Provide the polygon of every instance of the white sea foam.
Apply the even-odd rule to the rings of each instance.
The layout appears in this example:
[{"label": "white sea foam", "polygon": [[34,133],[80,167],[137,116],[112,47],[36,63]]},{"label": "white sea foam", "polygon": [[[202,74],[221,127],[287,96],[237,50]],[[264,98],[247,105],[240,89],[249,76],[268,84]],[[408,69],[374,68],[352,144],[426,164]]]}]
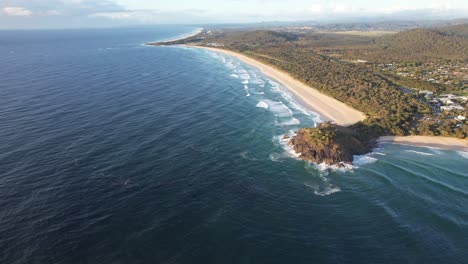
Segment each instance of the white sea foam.
[{"label": "white sea foam", "polygon": [[265,83],[265,81],[261,79],[257,78],[254,78],[249,81],[253,84],[260,85],[264,85]]},{"label": "white sea foam", "polygon": [[250,75],[247,73],[240,73],[238,74],[241,79],[244,80],[250,80]]},{"label": "white sea foam", "polygon": [[247,95],[249,98],[250,94],[249,87],[246,85],[244,85],[244,89],[246,93],[246,97]]},{"label": "white sea foam", "polygon": [[468,152],[462,151],[458,151],[457,153],[464,158],[468,159]]},{"label": "white sea foam", "polygon": [[271,86],[271,90],[272,92],[280,94],[289,104],[292,108],[305,115],[311,117],[315,124],[318,124],[323,122],[323,121],[318,114],[314,112],[309,110],[296,100],[296,99],[287,89],[283,87],[279,84],[273,81],[269,80],[268,81]]},{"label": "white sea foam", "polygon": [[289,143],[291,138],[295,136],[296,134],[294,131],[290,130],[287,134],[283,135],[275,136],[273,138],[273,142],[277,143],[283,148],[284,152],[283,154],[287,157],[295,158],[299,158],[300,156],[300,154],[295,151],[293,147]]},{"label": "white sea foam", "polygon": [[256,161],[258,159],[253,156],[255,155],[252,155],[249,151],[245,151],[239,154],[243,159],[244,159],[252,161]]},{"label": "white sea foam", "polygon": [[370,156],[373,153],[365,155],[358,156],[354,156],[353,159],[353,164],[356,166],[360,166],[368,164],[374,163],[379,160],[378,159]]},{"label": "white sea foam", "polygon": [[270,109],[276,116],[281,117],[289,117],[293,115],[293,114],[290,108],[287,107],[284,103],[271,100],[266,100],[264,101],[268,103]]},{"label": "white sea foam", "polygon": [[327,196],[341,191],[341,189],[339,187],[332,184],[329,184],[325,178],[326,187],[321,187],[318,185],[314,185],[306,183],[304,185],[314,190],[314,194],[320,196]]},{"label": "white sea foam", "polygon": [[311,162],[311,163],[319,172],[324,173],[330,171],[339,172],[343,172],[352,171],[354,168],[354,166],[350,164],[344,163],[343,162],[338,165],[329,165],[325,163],[317,164]]},{"label": "white sea foam", "polygon": [[225,65],[226,67],[232,70],[236,69],[238,66],[236,66],[232,60],[230,60],[226,62]]},{"label": "white sea foam", "polygon": [[386,156],[386,154],[385,153],[377,152],[373,152],[373,154],[382,156]]},{"label": "white sea foam", "polygon": [[300,121],[299,120],[295,118],[292,118],[289,120],[281,122],[281,125],[286,126],[292,126],[299,125],[300,123]]},{"label": "white sea foam", "polygon": [[230,77],[237,78],[238,80],[239,76],[236,74],[231,74]]},{"label": "white sea foam", "polygon": [[268,103],[264,102],[265,101],[260,101],[256,106],[256,107],[261,108],[268,109],[269,107]]},{"label": "white sea foam", "polygon": [[341,191],[341,189],[339,187],[330,185],[332,186],[330,186],[321,191],[318,189],[314,191],[314,194],[321,196],[327,196]]},{"label": "white sea foam", "polygon": [[424,152],[417,151],[413,150],[406,150],[404,151],[409,152],[421,155],[430,156],[434,156],[435,154]]},{"label": "white sea foam", "polygon": [[276,153],[272,153],[269,155],[269,159],[274,162],[276,162],[280,160],[282,156],[281,155],[281,154],[274,152]]}]

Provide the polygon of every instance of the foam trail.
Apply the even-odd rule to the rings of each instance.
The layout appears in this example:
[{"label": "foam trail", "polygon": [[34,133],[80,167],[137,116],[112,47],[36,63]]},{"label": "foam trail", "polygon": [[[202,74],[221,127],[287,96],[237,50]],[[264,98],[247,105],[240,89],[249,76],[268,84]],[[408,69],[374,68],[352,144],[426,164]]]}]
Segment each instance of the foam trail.
[{"label": "foam trail", "polygon": [[318,164],[312,163],[312,164],[319,172],[324,173],[328,172],[329,170],[337,172],[343,172],[352,171],[354,168],[354,166],[346,163],[340,163],[340,165],[329,165],[325,163]]},{"label": "foam trail", "polygon": [[462,151],[458,151],[457,153],[464,158],[468,159],[468,152]]},{"label": "foam trail", "polygon": [[244,89],[246,92],[246,96],[250,96],[249,87],[246,85],[244,85]]},{"label": "foam trail", "polygon": [[319,196],[327,196],[341,191],[341,189],[340,188],[336,186],[331,185],[328,187],[324,189],[326,190],[321,191],[320,192],[318,187],[313,193]]},{"label": "foam trail", "polygon": [[356,166],[360,166],[368,164],[374,163],[379,160],[378,159],[370,156],[371,155],[363,155],[359,156],[354,156],[353,159],[353,164]]},{"label": "foam trail", "polygon": [[271,100],[265,100],[265,102],[267,102],[269,106],[269,107],[274,114],[279,117],[289,117],[293,115],[292,110],[287,107],[284,103]]},{"label": "foam trail", "polygon": [[313,185],[306,183],[304,185],[314,190],[314,194],[320,196],[326,196],[331,195],[335,193],[340,192],[341,190],[339,187],[332,184],[327,183],[326,178],[324,182],[328,184],[321,190],[320,186],[316,185]]},{"label": "foam trail", "polygon": [[281,125],[286,126],[290,126],[299,125],[300,123],[300,121],[298,119],[294,118],[293,118],[289,120],[284,122],[281,122]]},{"label": "foam trail", "polygon": [[409,152],[421,155],[430,156],[434,156],[435,154],[424,152],[417,151],[413,150],[406,150],[404,151]]}]

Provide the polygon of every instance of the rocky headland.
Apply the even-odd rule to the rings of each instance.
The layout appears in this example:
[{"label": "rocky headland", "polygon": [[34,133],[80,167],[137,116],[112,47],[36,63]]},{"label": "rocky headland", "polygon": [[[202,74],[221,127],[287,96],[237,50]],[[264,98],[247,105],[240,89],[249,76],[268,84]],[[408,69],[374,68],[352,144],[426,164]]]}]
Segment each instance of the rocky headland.
[{"label": "rocky headland", "polygon": [[372,145],[367,142],[363,142],[355,135],[351,129],[328,123],[323,123],[315,128],[303,128],[299,130],[296,136],[292,137],[289,144],[293,147],[296,153],[300,154],[299,158],[319,164],[324,163],[329,165],[352,164],[354,155],[362,155],[372,151]]}]

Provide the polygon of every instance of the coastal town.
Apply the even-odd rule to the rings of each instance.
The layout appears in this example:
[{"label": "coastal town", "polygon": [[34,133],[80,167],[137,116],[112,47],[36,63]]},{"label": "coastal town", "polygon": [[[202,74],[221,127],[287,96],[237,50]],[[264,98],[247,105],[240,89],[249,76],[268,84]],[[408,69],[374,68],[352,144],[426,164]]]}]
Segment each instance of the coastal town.
[{"label": "coastal town", "polygon": [[468,63],[452,62],[439,63],[431,62],[424,63],[416,62],[412,62],[410,63],[401,63],[379,64],[377,66],[380,71],[396,75],[401,77],[445,86],[445,90],[468,91]]},{"label": "coastal town", "polygon": [[[468,64],[457,62],[434,63],[430,62],[426,63],[415,63],[369,64],[369,67],[377,68],[378,71],[389,76],[396,76],[401,80],[405,83],[402,88],[403,92],[414,95],[431,109],[432,113],[436,114],[441,119],[455,121],[458,125],[463,124],[468,124],[467,116],[468,110]],[[434,117],[422,117],[426,120],[432,120]],[[413,82],[404,82],[406,80],[410,80]],[[367,61],[362,61],[362,63],[367,63]],[[431,91],[427,88],[433,88]]]},{"label": "coastal town", "polygon": [[419,98],[429,106],[434,113],[444,114],[446,119],[453,119],[459,123],[467,124],[468,122],[466,117],[467,113],[468,105],[468,96],[461,96],[448,93],[449,94],[443,94],[435,95],[434,92],[426,90],[422,90],[418,92]]}]

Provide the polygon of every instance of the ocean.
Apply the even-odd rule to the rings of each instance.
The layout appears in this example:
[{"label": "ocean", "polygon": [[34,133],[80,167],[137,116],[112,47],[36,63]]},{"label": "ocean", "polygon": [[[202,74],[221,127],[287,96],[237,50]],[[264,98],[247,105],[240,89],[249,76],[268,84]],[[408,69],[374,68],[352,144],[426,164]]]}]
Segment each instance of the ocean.
[{"label": "ocean", "polygon": [[315,125],[321,121],[318,115],[304,108],[279,84],[235,59],[209,51],[178,47],[147,47],[145,42],[175,38],[192,32],[195,28],[179,26],[55,31],[0,31],[0,263],[383,263],[466,263],[468,256],[468,152],[384,144],[370,154],[357,157],[355,167],[345,169],[329,168],[298,160],[287,144],[285,137],[301,127]]}]

